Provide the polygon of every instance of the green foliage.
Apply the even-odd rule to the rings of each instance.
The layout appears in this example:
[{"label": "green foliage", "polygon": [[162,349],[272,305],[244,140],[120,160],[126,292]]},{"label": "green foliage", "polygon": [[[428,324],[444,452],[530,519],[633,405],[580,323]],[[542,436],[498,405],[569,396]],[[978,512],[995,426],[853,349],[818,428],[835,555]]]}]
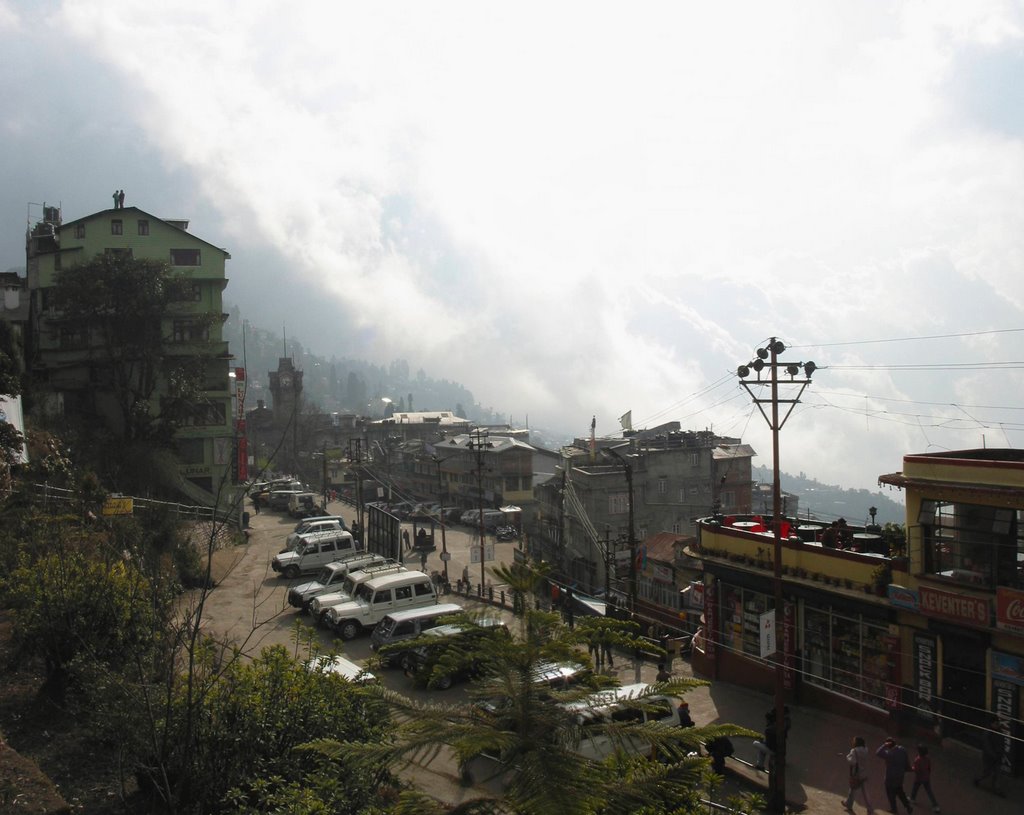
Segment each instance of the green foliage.
[{"label": "green foliage", "polygon": [[0,320],[0,395],[14,396],[20,394],[22,390],[21,379],[23,372],[22,360],[23,352],[20,339],[14,330],[12,323],[5,320]]},{"label": "green foliage", "polygon": [[[304,755],[294,748],[309,741],[329,737],[354,743],[377,742],[386,738],[390,727],[388,712],[377,696],[337,675],[309,669],[294,660],[282,646],[267,647],[252,663],[233,657],[222,670],[216,670],[213,650],[209,648],[188,683],[183,676],[175,689],[169,714],[157,725],[159,751],[146,751],[149,758],[136,769],[146,789],[164,789],[168,807],[178,812],[263,811],[272,804],[293,812],[360,811],[378,799],[377,787],[392,783],[386,768],[361,768],[348,762]],[[322,809],[312,803],[319,797],[332,808]]]},{"label": "green foliage", "polygon": [[[473,658],[487,665],[486,674],[469,685],[470,705],[420,704],[392,692],[378,691],[394,709],[399,728],[395,742],[372,747],[323,742],[312,747],[328,757],[364,762],[369,766],[411,760],[426,764],[444,749],[455,755],[467,779],[500,790],[491,797],[476,798],[457,812],[497,812],[521,815],[630,814],[645,806],[658,813],[689,812],[696,801],[695,792],[706,775],[708,760],[694,754],[699,744],[718,735],[758,735],[731,725],[702,728],[669,727],[625,717],[623,721],[600,719],[599,729],[619,750],[602,764],[589,760],[578,749],[584,736],[583,713],[589,709],[595,689],[612,684],[611,678],[592,674],[573,685],[551,684],[543,679],[550,663],[587,662],[581,647],[596,630],[630,643],[635,633],[628,622],[607,627],[567,628],[556,614],[533,610],[535,603],[525,602],[511,638],[482,637],[471,640],[476,652],[459,654],[459,659]],[[544,586],[543,574],[526,563],[502,569],[500,579],[529,594]],[[642,708],[651,693],[680,696],[704,681],[680,679],[651,686],[626,705]],[[410,815],[440,811],[424,795],[406,793],[395,812]],[[664,759],[664,763],[647,758],[655,753]]]},{"label": "green foliage", "polygon": [[67,681],[75,678],[74,664],[80,660],[99,662],[117,668],[153,647],[156,615],[149,583],[128,558],[106,546],[101,534],[66,526],[56,528],[46,547],[36,551],[23,549],[18,566],[4,583],[5,596],[14,605],[14,644],[20,655],[40,657],[44,660],[51,689],[62,696]]}]

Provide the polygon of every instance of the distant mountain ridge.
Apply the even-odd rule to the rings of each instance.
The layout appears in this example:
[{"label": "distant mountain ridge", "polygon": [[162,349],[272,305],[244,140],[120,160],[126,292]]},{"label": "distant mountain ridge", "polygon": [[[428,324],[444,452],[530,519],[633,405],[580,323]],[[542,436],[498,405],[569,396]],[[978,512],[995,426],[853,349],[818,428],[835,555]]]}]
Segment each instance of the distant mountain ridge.
[{"label": "distant mountain ridge", "polygon": [[[824,484],[809,477],[803,472],[796,476],[783,472],[779,474],[782,491],[799,496],[799,515],[803,518],[809,515],[822,520],[831,520],[842,517],[852,524],[871,523],[869,508],[876,507],[876,523],[883,525],[887,522],[905,524],[905,508],[902,502],[894,500],[882,490],[872,492],[865,489],[844,489],[834,485]],[[751,475],[756,482],[770,485],[772,481],[772,469],[767,466],[753,466]],[[771,511],[771,505],[753,508],[760,512]]]}]

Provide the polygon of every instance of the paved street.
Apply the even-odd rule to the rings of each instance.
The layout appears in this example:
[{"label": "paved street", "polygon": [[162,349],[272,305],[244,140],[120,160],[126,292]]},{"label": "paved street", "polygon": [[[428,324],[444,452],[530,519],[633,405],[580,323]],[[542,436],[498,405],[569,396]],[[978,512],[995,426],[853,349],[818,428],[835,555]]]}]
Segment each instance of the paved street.
[{"label": "paved street", "polygon": [[[205,618],[207,629],[244,643],[249,655],[272,643],[282,643],[294,649],[293,620],[309,621],[287,606],[285,596],[289,583],[270,570],[270,561],[296,523],[282,513],[265,512],[251,516],[251,532],[248,544],[216,553],[213,574],[218,586],[207,603]],[[787,798],[797,807],[811,813],[842,812],[841,803],[847,792],[847,769],[844,757],[853,735],[863,735],[872,754],[888,734],[881,730],[819,710],[793,705],[787,769]],[[972,778],[980,771],[980,752],[953,742],[930,746],[933,768],[933,788],[944,813],[1017,815],[1023,806],[1024,786],[1020,779],[1009,779],[1006,799],[973,787]],[[695,723],[732,722],[758,731],[773,700],[764,694],[722,683],[691,692],[687,697]],[[417,782],[438,797],[455,803],[473,797],[475,791],[460,786],[452,773],[439,766],[427,773],[413,772]],[[450,580],[454,583],[468,563],[471,535],[462,527],[447,532]],[[416,691],[399,671],[384,671],[381,678],[388,686],[409,694],[452,702],[460,697],[459,685],[447,692]],[[868,794],[877,811],[888,810],[882,784],[883,762],[873,757],[869,769]],[[359,662],[370,655],[366,636],[344,644],[345,654]],[[633,681],[634,667],[620,654],[614,662],[622,682]],[[731,761],[741,780],[754,780],[766,785],[767,777]],[[752,762],[755,754],[749,740],[735,740],[738,756]],[[496,559],[511,563],[514,543],[496,543]],[[328,509],[350,520],[354,512],[351,506],[337,502]],[[442,569],[439,546],[428,558],[427,571]],[[641,666],[642,679],[653,682],[656,666],[648,662]],[[689,662],[676,659],[675,673],[690,675]],[[328,632],[317,632],[325,648],[336,643]],[[480,564],[469,567],[474,584],[480,580]],[[916,745],[902,741],[913,757]],[[922,791],[918,803],[924,802],[924,812],[930,809]],[[856,812],[864,812],[863,803],[854,803]],[[734,778],[717,800],[737,783]],[[910,792],[912,777],[908,775],[905,789]],[[409,567],[419,568],[418,554]]]}]

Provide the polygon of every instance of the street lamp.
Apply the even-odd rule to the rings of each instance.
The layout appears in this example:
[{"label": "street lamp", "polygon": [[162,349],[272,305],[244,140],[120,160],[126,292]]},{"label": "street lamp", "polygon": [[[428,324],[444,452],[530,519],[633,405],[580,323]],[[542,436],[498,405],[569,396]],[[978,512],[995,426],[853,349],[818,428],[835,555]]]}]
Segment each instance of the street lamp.
[{"label": "street lamp", "polygon": [[[779,433],[791,414],[817,366],[811,361],[796,363],[781,363],[778,358],[785,350],[785,345],[772,336],[766,347],[757,349],[755,358],[749,363],[738,367],[737,372],[741,384],[751,396],[772,431],[773,451],[773,521],[774,543],[774,605],[776,638],[775,669],[775,729],[777,749],[774,764],[770,770],[768,807],[771,811],[781,813],[785,811],[785,769],[786,747],[785,716],[785,654],[778,649],[784,647],[785,636],[778,636],[780,616],[784,606],[782,577],[781,498],[779,454]],[[799,388],[794,398],[779,399],[779,372],[781,368],[789,378],[782,384]],[[755,395],[753,387],[770,386],[770,397],[766,399]],[[779,404],[790,405],[780,422]],[[770,418],[762,406],[767,403],[771,406]],[[752,370],[756,375],[756,379],[750,380]],[[766,379],[761,374],[767,369]]]}]

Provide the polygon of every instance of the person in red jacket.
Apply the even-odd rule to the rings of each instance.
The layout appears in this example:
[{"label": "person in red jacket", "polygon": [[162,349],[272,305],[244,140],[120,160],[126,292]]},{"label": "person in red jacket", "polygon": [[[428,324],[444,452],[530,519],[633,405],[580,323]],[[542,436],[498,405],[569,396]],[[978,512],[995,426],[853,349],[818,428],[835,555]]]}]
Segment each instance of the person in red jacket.
[{"label": "person in red jacket", "polygon": [[939,813],[940,809],[930,784],[931,764],[927,745],[919,744],[917,748],[918,754],[913,761],[911,767],[914,777],[910,798],[912,804],[916,804],[916,796],[919,790],[923,787],[933,807],[934,813]]}]

